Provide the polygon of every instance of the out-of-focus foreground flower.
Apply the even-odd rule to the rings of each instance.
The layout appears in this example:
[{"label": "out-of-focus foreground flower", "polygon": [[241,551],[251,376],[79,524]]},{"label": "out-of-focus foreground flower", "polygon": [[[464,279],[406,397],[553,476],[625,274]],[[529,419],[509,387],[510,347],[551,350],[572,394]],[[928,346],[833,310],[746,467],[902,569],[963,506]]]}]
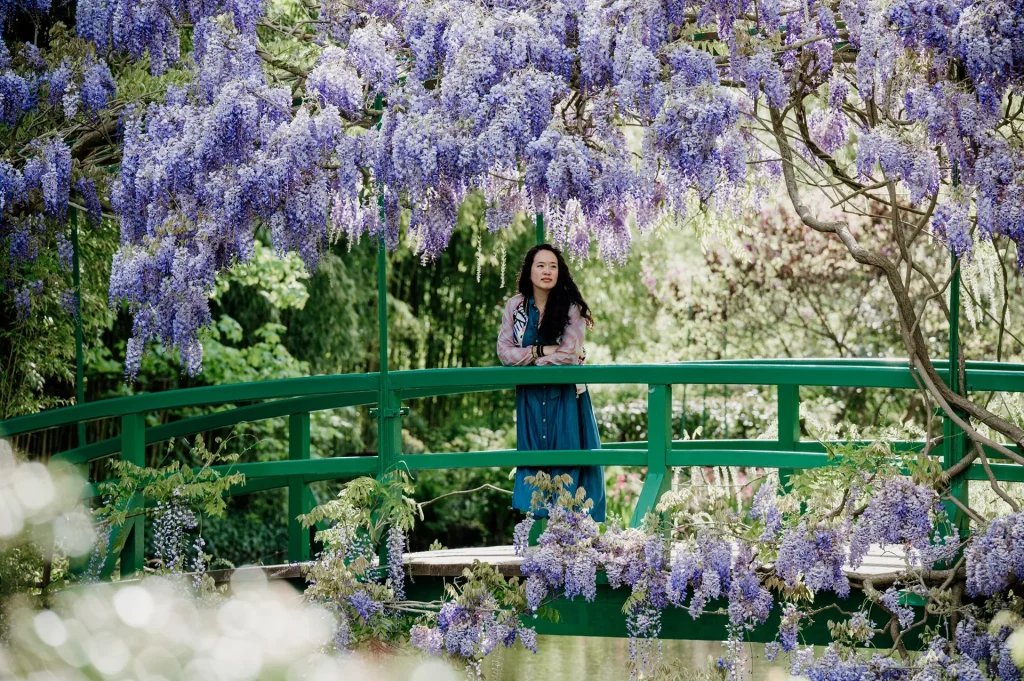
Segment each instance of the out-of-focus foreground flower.
[{"label": "out-of-focus foreground flower", "polygon": [[[231,596],[217,601],[196,598],[185,580],[156,577],[119,584],[99,584],[70,589],[58,595],[51,609],[14,608],[9,643],[0,649],[0,679],[8,681],[50,678],[68,681],[129,678],[152,681],[246,681],[268,679],[324,681],[390,679],[400,678],[381,664],[372,664],[356,656],[332,653],[334,620],[327,612],[304,601],[300,593],[284,583],[268,583],[260,570],[236,570],[231,583]],[[401,678],[426,678],[447,680],[456,678],[454,671],[439,662],[423,662],[433,669],[416,669]]]},{"label": "out-of-focus foreground flower", "polygon": [[93,549],[96,537],[90,515],[80,502],[84,482],[70,467],[62,468],[58,474],[52,474],[42,463],[17,461],[8,441],[0,439],[0,551],[11,549],[14,545],[28,541],[43,545],[55,542],[60,551],[71,556],[85,555]]}]

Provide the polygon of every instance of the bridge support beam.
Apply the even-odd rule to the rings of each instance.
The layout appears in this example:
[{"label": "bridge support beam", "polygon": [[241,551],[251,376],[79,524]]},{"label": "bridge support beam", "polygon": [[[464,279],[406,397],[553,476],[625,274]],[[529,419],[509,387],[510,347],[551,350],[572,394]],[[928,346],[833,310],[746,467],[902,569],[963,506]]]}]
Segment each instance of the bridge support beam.
[{"label": "bridge support beam", "polygon": [[[304,528],[297,517],[307,513],[312,509],[312,494],[308,484],[304,482],[300,476],[290,476],[288,486],[288,562],[301,562],[310,560],[311,554],[310,528]],[[289,461],[310,460],[310,414],[305,412],[289,415]]]},{"label": "bridge support beam", "polygon": [[647,474],[629,527],[639,528],[648,512],[653,511],[659,499],[671,486],[671,470],[667,464],[668,457],[672,444],[671,426],[672,422],[672,385],[651,385],[648,390],[648,443]]}]

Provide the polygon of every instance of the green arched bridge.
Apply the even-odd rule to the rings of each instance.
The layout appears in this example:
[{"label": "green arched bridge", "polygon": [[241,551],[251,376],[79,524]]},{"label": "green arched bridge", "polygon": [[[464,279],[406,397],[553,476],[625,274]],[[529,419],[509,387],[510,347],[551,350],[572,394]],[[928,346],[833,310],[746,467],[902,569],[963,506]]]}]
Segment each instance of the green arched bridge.
[{"label": "green arched bridge", "polygon": [[[504,367],[405,371],[312,377],[186,389],[105,400],[0,421],[0,436],[22,439],[49,429],[100,419],[120,418],[120,436],[59,453],[53,459],[76,465],[115,455],[142,467],[147,445],[240,423],[280,417],[289,417],[288,460],[220,466],[224,472],[245,473],[245,485],[232,489],[230,494],[250,494],[276,488],[288,488],[288,557],[292,564],[265,568],[271,576],[298,580],[297,564],[310,559],[310,534],[295,518],[312,508],[311,482],[382,474],[399,466],[409,470],[594,464],[646,467],[648,472],[631,521],[636,526],[670,486],[672,466],[753,466],[788,471],[829,465],[824,443],[801,440],[799,425],[800,387],[824,386],[919,390],[918,379],[904,360],[751,360],[638,365],[508,368]],[[406,454],[401,451],[401,421],[408,403],[427,397],[512,389],[515,385],[555,383],[648,385],[647,442],[607,443],[598,451],[489,451]],[[777,394],[778,430],[777,439],[739,440],[672,440],[672,391],[685,385],[771,386]],[[380,422],[377,455],[312,458],[310,451],[310,413],[350,406],[371,406]],[[436,597],[445,580],[456,576],[475,558],[493,563],[505,574],[518,574],[518,563],[507,546],[406,555],[409,597]],[[595,602],[561,602],[559,623],[536,622],[540,634],[627,636],[621,609],[627,593],[612,590],[604,583]],[[968,361],[964,388],[969,392],[1024,392],[1024,365]],[[683,609],[664,615],[662,638],[720,640],[725,637],[726,616],[707,614],[694,622]],[[121,575],[131,575],[144,566],[144,517],[136,516],[120,530],[128,533],[119,561]],[[237,404],[249,404],[153,427],[146,426],[147,413],[175,408]],[[964,438],[947,418],[942,444],[931,451],[947,470],[964,456]],[[1000,481],[1024,481],[1024,467],[1009,463],[993,450],[991,470]],[[964,489],[963,480],[989,480],[981,464],[971,464],[951,481],[953,488]],[[753,633],[750,640],[771,640],[779,626],[774,617]],[[876,555],[863,570],[888,571],[894,567],[891,559]],[[904,451],[922,449],[924,442],[895,442]],[[844,610],[858,607],[861,601],[856,593],[844,602]],[[936,369],[949,379],[949,362],[936,362]],[[814,625],[827,641],[824,621]]]}]

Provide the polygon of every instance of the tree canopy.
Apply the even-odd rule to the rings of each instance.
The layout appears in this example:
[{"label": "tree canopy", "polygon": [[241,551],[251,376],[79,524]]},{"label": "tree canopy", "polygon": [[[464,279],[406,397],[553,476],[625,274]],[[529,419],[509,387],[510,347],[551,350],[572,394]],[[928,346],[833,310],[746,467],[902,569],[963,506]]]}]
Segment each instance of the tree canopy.
[{"label": "tree canopy", "polygon": [[[368,234],[396,247],[403,220],[418,253],[434,259],[449,243],[459,205],[471,192],[483,192],[488,229],[503,230],[518,211],[543,212],[552,237],[579,258],[596,249],[609,262],[623,262],[635,228],[643,231],[698,210],[739,210],[782,184],[808,228],[838,235],[856,260],[884,271],[899,299],[912,279],[915,240],[938,239],[957,255],[969,257],[975,240],[1007,239],[1022,253],[1020,114],[1024,50],[1022,9],[1010,2],[728,1],[544,2],[186,2],[89,0],[72,8],[76,37],[57,27],[42,39],[37,30],[52,24],[48,3],[10,3],[4,11],[8,40],[0,60],[8,151],[2,166],[3,228],[8,260],[8,292],[23,317],[43,281],[23,272],[49,246],[68,264],[67,209],[80,205],[94,224],[105,210],[119,219],[122,240],[111,271],[110,302],[127,302],[135,317],[126,370],[134,376],[147,341],[176,346],[189,373],[201,370],[200,329],[212,322],[208,302],[217,272],[254,256],[254,231],[265,229],[278,252],[296,251],[311,270],[331,239]],[[801,195],[809,184],[848,213],[881,213],[894,224],[891,236],[877,245],[839,218],[815,214]],[[133,75],[118,93],[112,73]],[[902,320],[909,334],[917,316],[908,308]],[[31,22],[35,40],[19,42]]]}]

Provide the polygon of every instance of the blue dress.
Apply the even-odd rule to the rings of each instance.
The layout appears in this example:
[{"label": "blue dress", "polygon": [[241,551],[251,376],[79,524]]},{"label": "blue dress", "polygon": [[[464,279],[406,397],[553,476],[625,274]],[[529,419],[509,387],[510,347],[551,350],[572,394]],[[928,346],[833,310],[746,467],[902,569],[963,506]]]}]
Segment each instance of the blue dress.
[{"label": "blue dress", "polygon": [[[600,449],[600,439],[589,391],[577,395],[575,384],[517,386],[517,447],[518,451],[541,450],[575,450]],[[518,467],[513,492],[513,508],[530,512],[534,487],[526,483],[524,479],[541,470],[553,476],[567,474],[573,479],[567,490],[574,495],[578,486],[583,488],[594,503],[591,514],[595,521],[604,523],[606,516],[606,499],[603,465],[545,468]],[[539,312],[532,299],[527,304],[528,322],[523,334],[522,347],[530,347],[538,342]],[[547,517],[547,509],[532,509],[536,517]],[[543,344],[552,345],[554,341],[545,340]]]}]

